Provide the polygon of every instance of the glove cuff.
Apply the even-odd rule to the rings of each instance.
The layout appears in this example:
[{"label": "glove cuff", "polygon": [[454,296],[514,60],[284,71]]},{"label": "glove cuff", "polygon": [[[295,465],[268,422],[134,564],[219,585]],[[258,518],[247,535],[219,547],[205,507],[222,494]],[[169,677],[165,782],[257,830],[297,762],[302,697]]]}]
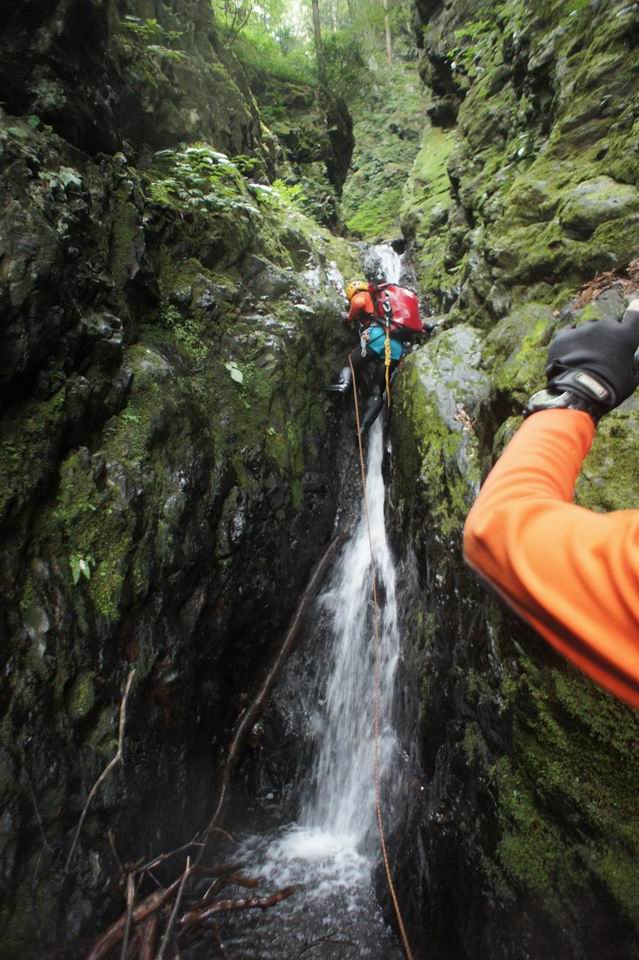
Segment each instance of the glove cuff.
[{"label": "glove cuff", "polygon": [[550,381],[547,389],[539,391],[530,398],[524,414],[529,415],[540,410],[555,409],[574,409],[588,412],[595,423],[615,405],[615,399],[611,391],[603,382],[588,371],[578,369],[564,371]]}]

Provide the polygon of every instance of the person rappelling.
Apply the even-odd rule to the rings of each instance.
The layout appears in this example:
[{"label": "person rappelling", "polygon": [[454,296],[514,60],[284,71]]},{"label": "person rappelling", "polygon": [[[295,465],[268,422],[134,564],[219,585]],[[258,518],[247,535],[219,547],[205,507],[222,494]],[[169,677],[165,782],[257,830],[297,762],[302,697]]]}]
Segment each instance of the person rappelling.
[{"label": "person rappelling", "polygon": [[360,434],[365,434],[382,410],[385,399],[390,402],[390,384],[407,351],[410,341],[425,334],[430,335],[437,328],[421,319],[418,296],[412,291],[392,283],[374,285],[362,280],[355,280],[346,285],[345,293],[351,307],[344,321],[349,326],[359,325],[360,344],[349,354],[349,363],[339,371],[336,381],[325,387],[328,392],[345,395],[351,387],[353,380],[366,371],[370,372],[370,389],[360,424]]}]

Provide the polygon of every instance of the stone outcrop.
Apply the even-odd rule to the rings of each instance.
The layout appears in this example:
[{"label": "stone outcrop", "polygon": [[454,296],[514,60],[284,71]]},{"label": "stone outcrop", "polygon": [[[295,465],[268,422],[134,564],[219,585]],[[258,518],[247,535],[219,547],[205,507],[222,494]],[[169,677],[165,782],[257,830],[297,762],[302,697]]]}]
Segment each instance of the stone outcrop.
[{"label": "stone outcrop", "polygon": [[[639,729],[637,715],[584,679],[486,593],[461,561],[461,529],[478,484],[520,422],[524,401],[544,383],[546,348],[555,330],[566,324],[622,314],[633,284],[639,242],[636,102],[639,80],[635,69],[639,16],[635,3],[508,3],[491,6],[472,2],[416,5],[425,41],[422,71],[431,95],[430,121],[406,191],[403,220],[421,283],[439,307],[443,332],[410,360],[398,388],[399,415],[393,419],[398,540],[408,569],[417,571],[414,599],[407,609],[406,630],[411,638],[408,667],[418,684],[423,777],[413,803],[405,889],[430,957],[443,958],[633,957],[637,941],[638,821],[634,799],[639,781],[634,745]],[[597,510],[636,506],[637,401],[632,399],[603,421],[579,482],[578,502]],[[578,289],[606,270],[614,272],[592,289],[610,289],[591,302]]]},{"label": "stone outcrop", "polygon": [[[0,116],[0,303],[2,308],[1,537],[3,721],[0,733],[0,955],[42,957],[43,942],[82,944],[115,910],[109,879],[118,874],[107,833],[127,861],[190,838],[212,808],[214,763],[271,644],[283,631],[318,552],[332,533],[336,497],[334,420],[322,389],[344,344],[335,322],[343,308],[340,273],[359,269],[352,249],[303,216],[286,192],[269,186],[267,175],[281,150],[261,123],[237,64],[220,49],[207,3],[27,3],[7,15],[1,42],[5,109]],[[130,668],[137,670],[128,706],[124,764],[113,773],[91,806],[68,877],[61,874],[87,794],[116,749],[118,710]]]}]

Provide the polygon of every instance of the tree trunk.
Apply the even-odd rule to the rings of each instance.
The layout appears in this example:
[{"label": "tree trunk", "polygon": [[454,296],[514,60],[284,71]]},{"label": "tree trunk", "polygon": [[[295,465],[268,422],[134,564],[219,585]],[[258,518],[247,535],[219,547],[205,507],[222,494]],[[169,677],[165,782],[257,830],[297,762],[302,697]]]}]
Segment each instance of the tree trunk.
[{"label": "tree trunk", "polygon": [[393,62],[393,58],[391,34],[389,14],[389,5],[388,0],[383,0],[386,47],[387,60],[390,67]]},{"label": "tree trunk", "polygon": [[314,41],[316,56],[318,76],[321,88],[326,86],[326,74],[321,29],[319,6],[319,0],[312,0],[312,12]]}]

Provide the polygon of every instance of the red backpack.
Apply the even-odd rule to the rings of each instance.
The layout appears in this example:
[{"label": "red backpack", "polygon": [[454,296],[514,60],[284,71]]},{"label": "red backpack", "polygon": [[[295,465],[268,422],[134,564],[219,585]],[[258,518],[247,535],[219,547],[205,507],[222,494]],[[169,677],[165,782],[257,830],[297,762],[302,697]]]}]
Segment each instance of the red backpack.
[{"label": "red backpack", "polygon": [[378,285],[369,284],[369,288],[376,310],[376,322],[385,328],[390,321],[390,334],[397,339],[405,340],[424,332],[423,322],[420,315],[419,297],[412,291],[392,283],[385,283]]}]

